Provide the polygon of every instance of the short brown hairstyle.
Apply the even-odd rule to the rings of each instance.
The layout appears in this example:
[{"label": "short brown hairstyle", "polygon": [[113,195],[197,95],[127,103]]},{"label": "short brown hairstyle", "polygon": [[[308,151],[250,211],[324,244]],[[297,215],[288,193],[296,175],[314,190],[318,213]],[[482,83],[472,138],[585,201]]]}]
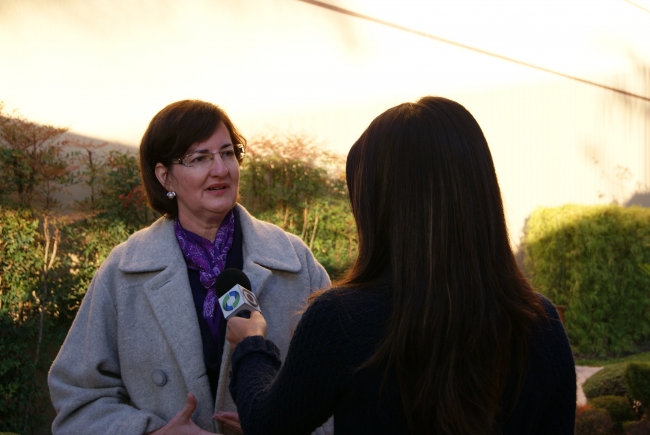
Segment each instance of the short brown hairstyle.
[{"label": "short brown hairstyle", "polygon": [[178,213],[177,201],[168,199],[166,190],[156,177],[155,168],[158,162],[169,168],[173,160],[181,158],[186,154],[193,144],[205,141],[213,135],[221,121],[225,125],[235,146],[235,150],[238,162],[241,162],[246,143],[245,139],[233,124],[226,113],[219,107],[211,103],[198,100],[183,100],[168,105],[154,116],[143,136],[140,147],[140,171],[148,202],[153,209],[170,218],[176,217]]}]

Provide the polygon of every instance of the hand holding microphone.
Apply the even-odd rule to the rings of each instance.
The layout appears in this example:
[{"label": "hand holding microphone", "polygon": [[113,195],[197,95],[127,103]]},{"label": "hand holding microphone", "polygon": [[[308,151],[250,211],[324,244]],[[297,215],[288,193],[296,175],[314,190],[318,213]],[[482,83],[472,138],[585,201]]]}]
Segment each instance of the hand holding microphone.
[{"label": "hand holding microphone", "polygon": [[215,284],[215,288],[218,299],[218,303],[228,324],[226,338],[229,342],[233,350],[245,337],[259,335],[265,337],[267,329],[266,321],[262,315],[258,302],[254,294],[250,291],[251,285],[247,276],[240,269],[229,268],[221,272]]},{"label": "hand holding microphone", "polygon": [[228,320],[226,338],[230,344],[232,350],[245,338],[249,336],[254,336],[258,335],[264,337],[266,336],[267,326],[265,319],[259,311],[253,311],[248,319],[240,317],[234,316]]}]

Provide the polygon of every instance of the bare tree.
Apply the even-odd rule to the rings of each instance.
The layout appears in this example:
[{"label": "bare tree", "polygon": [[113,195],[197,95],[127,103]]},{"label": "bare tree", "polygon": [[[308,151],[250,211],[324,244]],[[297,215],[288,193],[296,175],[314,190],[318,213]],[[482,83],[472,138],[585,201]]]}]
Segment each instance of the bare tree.
[{"label": "bare tree", "polygon": [[77,180],[87,185],[90,189],[90,196],[85,202],[90,211],[95,210],[95,203],[102,174],[105,172],[106,166],[104,158],[96,152],[106,146],[109,142],[99,142],[87,139],[74,139],[70,141],[72,145],[83,150],[77,157],[81,168],[77,173]]}]

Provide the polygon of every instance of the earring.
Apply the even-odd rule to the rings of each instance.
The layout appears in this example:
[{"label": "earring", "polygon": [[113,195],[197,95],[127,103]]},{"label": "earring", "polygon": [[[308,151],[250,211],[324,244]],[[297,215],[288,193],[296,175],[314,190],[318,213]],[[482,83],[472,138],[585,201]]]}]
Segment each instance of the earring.
[{"label": "earring", "polygon": [[176,192],[172,191],[168,191],[170,192],[167,192],[166,196],[171,200],[175,198],[176,196]]}]

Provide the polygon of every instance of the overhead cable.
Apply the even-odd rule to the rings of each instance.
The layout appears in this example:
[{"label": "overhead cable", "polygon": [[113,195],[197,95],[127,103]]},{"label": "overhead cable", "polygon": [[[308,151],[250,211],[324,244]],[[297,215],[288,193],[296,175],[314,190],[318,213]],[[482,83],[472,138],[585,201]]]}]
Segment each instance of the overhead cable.
[{"label": "overhead cable", "polygon": [[297,0],[299,1],[330,10],[346,15],[372,22],[434,40],[468,50],[534,69],[565,78],[611,91],[630,97],[650,102],[650,97],[637,94],[613,87],[574,76],[519,60],[485,50],[440,37],[404,26],[339,7],[317,0]]},{"label": "overhead cable", "polygon": [[646,12],[650,13],[650,10],[630,0],[623,0],[626,2]]}]

